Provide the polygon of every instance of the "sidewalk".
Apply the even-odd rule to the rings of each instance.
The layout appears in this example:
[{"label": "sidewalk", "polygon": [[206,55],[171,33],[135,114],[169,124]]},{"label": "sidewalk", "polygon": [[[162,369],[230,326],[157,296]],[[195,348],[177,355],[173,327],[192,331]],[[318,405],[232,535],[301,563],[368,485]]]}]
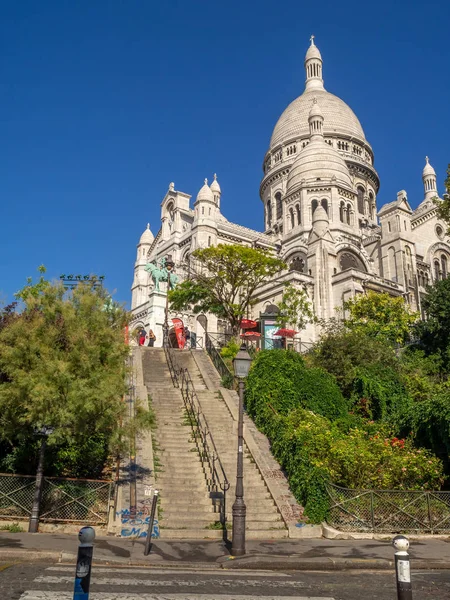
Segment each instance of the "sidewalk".
[{"label": "sidewalk", "polygon": [[[216,540],[180,541],[154,541],[149,557],[143,556],[145,540],[129,540],[112,537],[98,537],[94,545],[94,564],[110,564],[118,567],[135,566],[211,569],[306,570],[322,571],[352,569],[393,569],[394,549],[388,541],[368,540],[334,540],[318,539],[266,541],[247,541],[247,556],[232,558],[222,541]],[[63,534],[37,534],[19,533],[15,534],[0,532],[0,562],[19,562],[30,561],[47,563],[54,562],[75,563],[78,541],[76,536]],[[450,569],[450,538],[412,540],[410,551],[413,569]]]}]

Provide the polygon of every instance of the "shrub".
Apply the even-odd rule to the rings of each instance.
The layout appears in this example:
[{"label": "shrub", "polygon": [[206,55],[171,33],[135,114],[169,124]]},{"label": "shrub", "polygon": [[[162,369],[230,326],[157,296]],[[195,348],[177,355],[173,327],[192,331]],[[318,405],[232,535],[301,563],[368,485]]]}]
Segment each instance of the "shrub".
[{"label": "shrub", "polygon": [[247,381],[246,392],[246,403],[249,414],[253,416],[257,424],[262,423],[270,413],[274,411],[282,415],[287,415],[290,410],[299,407],[308,408],[316,413],[332,419],[345,418],[348,414],[348,404],[343,397],[333,377],[320,368],[307,368],[303,359],[298,353],[284,350],[267,350],[259,353],[254,362]]},{"label": "shrub", "polygon": [[292,491],[299,502],[303,504],[306,516],[313,522],[320,522],[326,518],[328,503],[326,488],[327,481],[349,488],[402,489],[437,489],[443,484],[442,462],[427,451],[413,448],[412,441],[385,437],[382,432],[371,435],[364,430],[353,428],[346,435],[334,424],[327,419],[302,408],[297,408],[285,416],[272,414],[272,423],[266,427],[272,443],[273,453],[287,473]]}]

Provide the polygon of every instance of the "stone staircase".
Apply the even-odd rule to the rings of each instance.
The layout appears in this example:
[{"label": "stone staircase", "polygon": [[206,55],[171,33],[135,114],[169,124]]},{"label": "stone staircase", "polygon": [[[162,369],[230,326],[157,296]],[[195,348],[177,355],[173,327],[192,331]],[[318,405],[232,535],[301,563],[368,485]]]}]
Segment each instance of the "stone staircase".
[{"label": "stone staircase", "polygon": [[[233,419],[220,393],[220,379],[209,358],[204,351],[189,351],[175,352],[175,359],[180,366],[188,369],[202,409],[207,421],[219,455],[230,483],[230,488],[227,493],[226,504],[227,522],[232,523],[231,509],[234,501],[237,465],[237,423]],[[244,486],[245,502],[247,507],[246,526],[248,539],[275,539],[288,537],[288,531],[262,476],[246,445],[244,443]]]},{"label": "stone staircase", "polygon": [[205,473],[192,434],[192,429],[187,420],[184,403],[180,390],[173,386],[163,348],[142,348],[142,356],[144,381],[151,399],[150,403],[155,412],[157,424],[153,436],[155,459],[156,485],[160,492],[160,502],[158,512],[161,539],[189,539],[222,538],[222,531],[208,528],[221,518],[215,510],[207,488]]}]

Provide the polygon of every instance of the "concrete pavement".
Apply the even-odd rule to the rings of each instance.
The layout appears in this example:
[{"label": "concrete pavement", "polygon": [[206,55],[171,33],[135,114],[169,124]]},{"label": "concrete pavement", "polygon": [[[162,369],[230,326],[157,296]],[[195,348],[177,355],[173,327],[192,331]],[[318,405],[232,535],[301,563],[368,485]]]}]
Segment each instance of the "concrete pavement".
[{"label": "concrete pavement", "polygon": [[[392,569],[394,552],[389,540],[334,540],[318,539],[265,541],[261,540],[247,541],[247,556],[232,558],[229,553],[229,546],[218,540],[176,541],[154,541],[151,554],[146,558],[143,553],[145,540],[130,540],[113,537],[97,537],[94,548],[94,564],[108,564],[159,567],[164,566],[209,569],[229,569],[310,570],[323,571],[353,569]],[[47,563],[54,562],[74,563],[78,546],[77,536],[64,534],[37,534],[0,532],[0,561],[19,562],[40,560]],[[450,569],[450,538],[412,540],[410,551],[413,569]]]}]

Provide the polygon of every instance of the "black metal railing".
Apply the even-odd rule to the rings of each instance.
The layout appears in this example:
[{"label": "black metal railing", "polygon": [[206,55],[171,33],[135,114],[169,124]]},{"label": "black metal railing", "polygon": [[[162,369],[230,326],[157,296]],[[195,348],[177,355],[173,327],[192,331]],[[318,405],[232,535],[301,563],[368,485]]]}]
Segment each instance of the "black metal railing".
[{"label": "black metal railing", "polygon": [[371,490],[349,489],[328,483],[327,488],[329,499],[329,510],[328,523],[333,526],[343,531],[386,533],[415,533],[448,534],[450,530],[450,491],[400,490]]},{"label": "black metal railing", "polygon": [[219,374],[222,378],[225,387],[233,388],[234,374],[230,370],[224,361],[220,353],[220,347],[222,347],[228,342],[226,342],[220,346],[220,339],[213,334],[205,333],[205,348]]},{"label": "black metal railing", "polygon": [[230,486],[225,470],[221,461],[206,418],[201,408],[200,402],[188,369],[179,366],[176,360],[176,353],[180,351],[166,346],[165,352],[169,369],[174,386],[180,389],[189,421],[193,432],[193,438],[198,450],[210,495],[214,508],[219,513],[225,541],[227,536],[226,519],[226,493]]}]

